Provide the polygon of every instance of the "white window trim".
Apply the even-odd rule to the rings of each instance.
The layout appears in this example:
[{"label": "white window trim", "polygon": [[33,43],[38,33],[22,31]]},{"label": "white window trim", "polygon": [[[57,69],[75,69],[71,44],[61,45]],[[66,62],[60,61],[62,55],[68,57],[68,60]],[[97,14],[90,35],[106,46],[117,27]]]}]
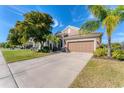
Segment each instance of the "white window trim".
[{"label": "white window trim", "polygon": [[70,42],[83,41],[89,41],[93,40],[94,42],[94,52],[96,50],[97,46],[97,42],[96,38],[92,38],[88,39],[80,39],[70,40],[66,40],[66,44],[68,44]]}]

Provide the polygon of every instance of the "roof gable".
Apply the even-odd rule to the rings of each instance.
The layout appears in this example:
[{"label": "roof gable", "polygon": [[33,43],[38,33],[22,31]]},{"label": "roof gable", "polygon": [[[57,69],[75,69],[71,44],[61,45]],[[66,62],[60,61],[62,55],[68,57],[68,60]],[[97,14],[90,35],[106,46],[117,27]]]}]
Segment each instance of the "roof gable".
[{"label": "roof gable", "polygon": [[78,31],[80,28],[74,26],[68,25],[65,29],[60,32],[63,33],[69,29],[73,29]]}]

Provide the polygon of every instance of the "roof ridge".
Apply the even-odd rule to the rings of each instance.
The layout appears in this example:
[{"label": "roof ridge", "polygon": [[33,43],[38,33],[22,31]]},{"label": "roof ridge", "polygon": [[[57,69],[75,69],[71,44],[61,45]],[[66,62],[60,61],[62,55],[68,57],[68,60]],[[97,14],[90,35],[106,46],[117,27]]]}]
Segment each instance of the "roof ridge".
[{"label": "roof ridge", "polygon": [[78,30],[81,29],[75,26],[69,25],[65,27],[61,32],[64,32],[66,29],[71,28]]},{"label": "roof ridge", "polygon": [[55,32],[57,33],[55,34],[62,33],[67,29],[70,28],[78,30],[81,29],[75,26],[69,25],[67,26],[62,30],[60,31]]},{"label": "roof ridge", "polygon": [[75,26],[69,25],[66,27],[72,27],[73,28],[80,29],[80,28]]}]

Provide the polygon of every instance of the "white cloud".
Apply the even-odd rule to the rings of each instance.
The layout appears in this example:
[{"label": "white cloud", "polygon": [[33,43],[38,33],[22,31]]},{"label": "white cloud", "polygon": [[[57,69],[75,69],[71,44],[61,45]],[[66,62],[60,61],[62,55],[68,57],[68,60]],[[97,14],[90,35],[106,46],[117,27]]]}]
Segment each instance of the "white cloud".
[{"label": "white cloud", "polygon": [[73,22],[78,22],[85,21],[93,19],[96,19],[92,14],[90,15],[86,18],[82,17],[84,16],[80,16],[77,18],[73,18]]},{"label": "white cloud", "polygon": [[11,8],[10,9],[10,11],[16,14],[21,16],[25,13],[31,11],[30,9],[27,9],[22,6],[20,7],[21,6],[11,5],[7,7]]},{"label": "white cloud", "polygon": [[81,17],[75,18],[72,19],[73,22],[80,22],[86,19],[82,16]]},{"label": "white cloud", "polygon": [[53,19],[54,21],[54,25],[53,26],[54,28],[58,26],[59,24],[58,20],[57,19]]},{"label": "white cloud", "polygon": [[116,5],[107,5],[107,7],[111,9],[114,9],[118,6]]},{"label": "white cloud", "polygon": [[115,37],[117,38],[112,38],[112,42],[120,42],[124,41],[124,37]]},{"label": "white cloud", "polygon": [[[96,19],[90,12],[86,12],[86,13],[84,16],[83,14],[84,8],[87,10],[87,6],[83,7],[81,6],[75,6],[74,9],[70,10],[73,11],[71,13],[72,17],[72,21],[75,22],[80,22],[88,20],[95,19],[96,21]],[[86,15],[87,15],[87,17],[85,16]],[[78,16],[77,14],[78,12]]]},{"label": "white cloud", "polygon": [[65,25],[63,23],[58,21],[57,19],[53,19],[54,21],[54,23],[53,28],[58,27],[63,27]]},{"label": "white cloud", "polygon": [[22,13],[26,12],[20,8],[17,6],[10,5],[12,6],[7,6],[10,8],[21,13]]},{"label": "white cloud", "polygon": [[63,27],[65,25],[61,23],[63,22],[60,22],[59,27]]},{"label": "white cloud", "polygon": [[93,19],[97,19],[91,14],[86,18],[84,18],[83,15],[78,16],[80,17],[74,18],[73,17],[73,22],[78,22],[85,21]]},{"label": "white cloud", "polygon": [[[70,10],[71,12],[72,21],[75,22],[80,22],[84,20],[85,20],[83,13],[84,9],[83,6],[79,5],[76,6],[72,9]],[[78,16],[77,14],[78,12]]]},{"label": "white cloud", "polygon": [[120,32],[118,33],[115,34],[119,36],[124,36],[124,32]]},{"label": "white cloud", "polygon": [[17,15],[22,16],[23,14],[19,12],[15,11],[11,9],[9,11]]},{"label": "white cloud", "polygon": [[[112,37],[111,43],[112,42],[113,43],[117,42],[121,42],[120,43],[124,41],[124,37]],[[103,37],[105,38],[102,38],[102,43],[108,43],[107,37]]]},{"label": "white cloud", "polygon": [[3,25],[7,27],[13,27],[11,26],[13,25],[8,22],[4,20],[1,20],[0,23],[0,28],[4,27],[3,26]]},{"label": "white cloud", "polygon": [[91,19],[96,20],[98,18],[96,18],[91,14],[86,18],[89,20],[93,20]]},{"label": "white cloud", "polygon": [[92,19],[95,18],[91,13],[88,17],[88,19]]}]

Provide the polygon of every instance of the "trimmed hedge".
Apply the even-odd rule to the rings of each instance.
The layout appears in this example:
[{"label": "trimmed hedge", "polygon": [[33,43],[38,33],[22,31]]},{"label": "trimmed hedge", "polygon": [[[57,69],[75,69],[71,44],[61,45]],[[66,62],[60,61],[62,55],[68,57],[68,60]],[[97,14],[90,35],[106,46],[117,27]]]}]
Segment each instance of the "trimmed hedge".
[{"label": "trimmed hedge", "polygon": [[107,49],[105,48],[97,48],[95,52],[94,53],[95,58],[96,57],[100,57],[108,55],[107,54]]},{"label": "trimmed hedge", "polygon": [[46,46],[45,45],[42,49],[37,51],[38,52],[49,53],[50,51],[50,47]]},{"label": "trimmed hedge", "polygon": [[120,49],[121,51],[121,44],[119,43],[112,43],[112,51]]},{"label": "trimmed hedge", "polygon": [[44,49],[40,50],[45,53],[51,52],[50,51],[50,47],[46,46],[42,48]]},{"label": "trimmed hedge", "polygon": [[112,53],[112,58],[114,58],[120,60],[124,60],[124,51],[120,50],[114,50]]},{"label": "trimmed hedge", "polygon": [[[120,49],[115,49],[117,50],[113,50],[112,53],[112,58],[119,60],[124,60],[124,51]],[[94,56],[97,57],[102,57],[107,56],[107,48],[97,48],[95,52],[94,51]]]}]

